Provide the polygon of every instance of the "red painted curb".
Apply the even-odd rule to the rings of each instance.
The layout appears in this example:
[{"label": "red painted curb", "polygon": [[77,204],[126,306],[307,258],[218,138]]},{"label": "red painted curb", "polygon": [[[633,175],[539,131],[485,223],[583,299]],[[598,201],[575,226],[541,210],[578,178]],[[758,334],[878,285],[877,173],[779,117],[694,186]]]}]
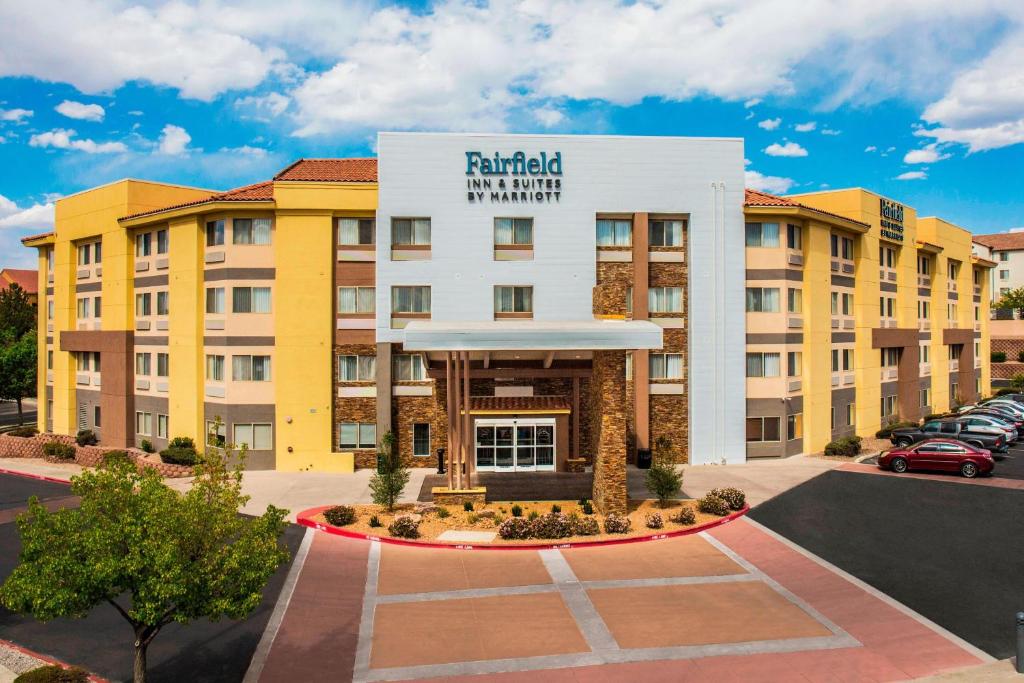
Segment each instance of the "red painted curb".
[{"label": "red painted curb", "polygon": [[43,475],[28,473],[0,468],[0,474],[19,476],[33,479],[46,481],[54,483],[67,484],[71,483],[69,479],[60,479]]},{"label": "red painted curb", "polygon": [[[8,648],[44,662],[47,664],[60,666],[66,668],[73,666],[47,655],[42,654],[7,640],[0,639],[0,647]],[[89,673],[89,680],[93,683],[111,683],[106,679],[101,677],[91,673]]]},{"label": "red painted curb", "polygon": [[302,511],[297,516],[297,524],[317,530],[347,538],[423,548],[436,548],[458,550],[491,550],[495,551],[518,550],[569,549],[618,545],[653,541],[695,534],[724,524],[746,514],[751,508],[746,504],[743,509],[702,525],[646,536],[565,543],[550,543],[495,545],[478,545],[423,541],[419,541],[352,532],[339,527],[314,521],[311,517],[333,506],[321,506]]}]

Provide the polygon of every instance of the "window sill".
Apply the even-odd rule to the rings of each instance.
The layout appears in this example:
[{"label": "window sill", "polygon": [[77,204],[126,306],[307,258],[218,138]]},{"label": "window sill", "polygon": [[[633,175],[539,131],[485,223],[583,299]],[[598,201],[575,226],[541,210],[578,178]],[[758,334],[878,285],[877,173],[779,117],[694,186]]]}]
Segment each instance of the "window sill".
[{"label": "window sill", "polygon": [[391,260],[398,261],[431,260],[432,253],[430,245],[405,245],[401,246],[393,246],[391,250]]},{"label": "window sill", "polygon": [[516,320],[529,319],[533,319],[533,312],[497,312],[493,315],[495,320],[510,319]]}]

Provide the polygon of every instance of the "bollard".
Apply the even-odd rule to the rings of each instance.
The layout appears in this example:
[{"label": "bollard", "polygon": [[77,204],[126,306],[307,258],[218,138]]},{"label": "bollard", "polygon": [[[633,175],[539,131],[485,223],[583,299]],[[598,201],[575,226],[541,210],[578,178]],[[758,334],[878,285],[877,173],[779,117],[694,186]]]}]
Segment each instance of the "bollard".
[{"label": "bollard", "polygon": [[1024,674],[1024,612],[1018,612],[1016,616],[1016,669],[1017,673]]}]

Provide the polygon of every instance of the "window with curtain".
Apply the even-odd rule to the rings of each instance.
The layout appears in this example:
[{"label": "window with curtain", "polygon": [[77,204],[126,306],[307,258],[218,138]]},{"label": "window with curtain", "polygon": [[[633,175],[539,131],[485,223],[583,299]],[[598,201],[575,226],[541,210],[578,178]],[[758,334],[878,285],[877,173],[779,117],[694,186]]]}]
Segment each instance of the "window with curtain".
[{"label": "window with curtain", "polygon": [[426,379],[426,373],[422,355],[416,354],[397,354],[393,356],[392,367],[393,379],[396,381],[422,381]]},{"label": "window with curtain", "polygon": [[375,243],[375,221],[372,219],[354,218],[338,218],[338,244],[350,246],[357,245],[371,245]]},{"label": "window with curtain", "polygon": [[102,242],[96,242],[93,244],[94,252],[94,263],[100,264],[102,260]]},{"label": "window with curtain", "polygon": [[252,219],[244,218],[236,218],[232,220],[233,244],[249,245],[253,244],[253,224]]},{"label": "window with curtain", "polygon": [[747,247],[775,248],[780,246],[779,235],[779,223],[745,223],[745,243]]},{"label": "window with curtain", "polygon": [[136,433],[140,435],[148,436],[152,434],[152,413],[146,412],[136,412]]},{"label": "window with curtain", "polygon": [[207,445],[219,448],[223,448],[226,444],[226,425],[212,421],[206,421]]},{"label": "window with curtain", "polygon": [[775,313],[779,312],[779,288],[746,288],[746,312],[771,312]]},{"label": "window with curtain", "polygon": [[780,441],[780,431],[781,417],[748,417],[746,423],[746,442],[775,442]]},{"label": "window with curtain", "polygon": [[77,301],[77,319],[84,319],[89,317],[89,298],[79,298]]},{"label": "window with curtain", "polygon": [[143,317],[151,315],[151,293],[140,293],[136,295],[136,317]]},{"label": "window with curtain", "polygon": [[206,380],[221,382],[224,378],[224,356],[208,354],[206,357]]},{"label": "window with curtain", "polygon": [[208,247],[224,245],[225,220],[216,220],[207,222],[206,227],[206,246]]},{"label": "window with curtain", "polygon": [[800,438],[803,436],[802,429],[803,426],[802,413],[787,416],[787,440],[792,440]]},{"label": "window with curtain", "polygon": [[494,286],[494,313],[532,313],[532,296],[533,290],[532,286]]},{"label": "window with curtain", "polygon": [[843,293],[841,297],[842,307],[842,315],[847,316],[853,315],[853,293]]},{"label": "window with curtain", "polygon": [[431,309],[431,292],[429,286],[393,286],[392,291],[392,313],[429,313]]},{"label": "window with curtain", "polygon": [[799,225],[787,224],[787,248],[793,250],[802,250],[802,231]]},{"label": "window with curtain", "polygon": [[270,301],[271,291],[269,287],[233,287],[233,312],[238,313],[269,313],[271,308]]},{"label": "window with curtain", "polygon": [[802,290],[795,288],[788,288],[788,294],[787,309],[789,313],[796,314],[802,313]]},{"label": "window with curtain", "polygon": [[842,237],[841,242],[842,251],[841,249],[842,259],[851,260],[854,258],[854,243],[852,238]]},{"label": "window with curtain", "polygon": [[683,379],[683,355],[672,353],[651,353],[649,356],[649,378],[653,380],[656,379]]},{"label": "window with curtain", "polygon": [[157,415],[157,437],[167,439],[169,434],[168,423],[168,415]]},{"label": "window with curtain", "polygon": [[494,218],[495,246],[508,245],[533,245],[533,218]]},{"label": "window with curtain", "polygon": [[802,375],[802,352],[787,352],[787,372],[789,377],[798,377]]},{"label": "window with curtain", "polygon": [[225,311],[225,291],[223,287],[212,287],[206,289],[206,314],[223,314]]},{"label": "window with curtain", "polygon": [[92,352],[93,372],[100,372],[101,368],[100,366],[101,358],[101,352]]},{"label": "window with curtain", "polygon": [[160,291],[156,293],[156,315],[161,316],[166,316],[169,312],[169,291]]},{"label": "window with curtain", "polygon": [[650,313],[683,313],[683,287],[651,287],[648,291],[648,304]]},{"label": "window with curtain", "polygon": [[165,352],[159,352],[156,354],[157,362],[157,369],[156,374],[160,377],[165,377],[169,376],[169,354]]},{"label": "window with curtain", "polygon": [[780,376],[781,364],[781,354],[777,352],[751,352],[746,354],[747,363],[746,376],[755,378],[758,377],[776,377]]},{"label": "window with curtain", "polygon": [[338,381],[375,381],[375,368],[376,360],[375,356],[347,355],[338,355]]},{"label": "window with curtain", "polygon": [[270,381],[270,356],[266,355],[234,355],[232,358],[232,381]]},{"label": "window with curtain", "polygon": [[156,231],[157,254],[166,254],[169,249],[168,231],[165,229]]},{"label": "window with curtain", "polygon": [[427,218],[397,218],[392,220],[392,246],[414,246],[431,244],[431,220]]},{"label": "window with curtain", "polygon": [[372,423],[339,423],[338,427],[339,435],[339,448],[376,448],[376,425]]},{"label": "window with curtain", "polygon": [[151,245],[152,233],[148,232],[144,233],[136,234],[136,257],[146,257],[151,255]]},{"label": "window with curtain", "polygon": [[93,317],[97,319],[101,317],[101,296],[97,296],[93,298]]},{"label": "window with curtain", "polygon": [[417,457],[426,457],[430,456],[430,427],[429,423],[413,423],[413,455]]},{"label": "window with curtain", "polygon": [[338,312],[352,314],[369,314],[375,312],[375,287],[338,287]]},{"label": "window with curtain", "polygon": [[138,375],[146,376],[150,375],[151,367],[151,353],[135,353],[135,374]]},{"label": "window with curtain", "polygon": [[88,244],[77,246],[78,266],[87,265],[90,263],[90,247]]},{"label": "window with curtain", "polygon": [[631,220],[625,219],[598,219],[596,223],[597,237],[597,246],[621,246],[626,247],[631,246],[632,242],[631,238],[632,226]]},{"label": "window with curtain", "polygon": [[649,223],[649,246],[656,247],[678,247],[683,245],[684,221],[680,220],[654,220]]},{"label": "window with curtain", "polygon": [[257,423],[253,424],[243,423],[235,423],[233,426],[233,442],[235,446],[239,448],[244,445],[250,450],[269,450],[273,448],[272,437],[272,426],[268,423]]}]

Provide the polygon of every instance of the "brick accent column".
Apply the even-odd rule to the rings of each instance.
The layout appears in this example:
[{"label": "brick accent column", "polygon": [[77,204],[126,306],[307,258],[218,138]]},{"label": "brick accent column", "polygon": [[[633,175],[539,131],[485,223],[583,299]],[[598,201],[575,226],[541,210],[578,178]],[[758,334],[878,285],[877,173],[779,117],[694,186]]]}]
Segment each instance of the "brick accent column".
[{"label": "brick accent column", "polygon": [[375,376],[377,397],[376,414],[377,434],[378,444],[386,432],[392,431],[392,349],[390,343],[383,342],[376,345],[376,355]]},{"label": "brick accent column", "polygon": [[[643,212],[633,214],[633,253],[632,257],[633,269],[632,309],[634,320],[645,320],[649,318],[648,301],[649,273],[649,229],[648,214]],[[651,448],[650,430],[649,369],[649,350],[636,350],[633,355],[634,419],[634,429],[637,450]]]},{"label": "brick accent column", "polygon": [[590,398],[592,451],[594,459],[593,501],[597,509],[604,514],[612,513],[623,514],[627,511],[626,456],[626,426],[625,351],[594,351]]}]

